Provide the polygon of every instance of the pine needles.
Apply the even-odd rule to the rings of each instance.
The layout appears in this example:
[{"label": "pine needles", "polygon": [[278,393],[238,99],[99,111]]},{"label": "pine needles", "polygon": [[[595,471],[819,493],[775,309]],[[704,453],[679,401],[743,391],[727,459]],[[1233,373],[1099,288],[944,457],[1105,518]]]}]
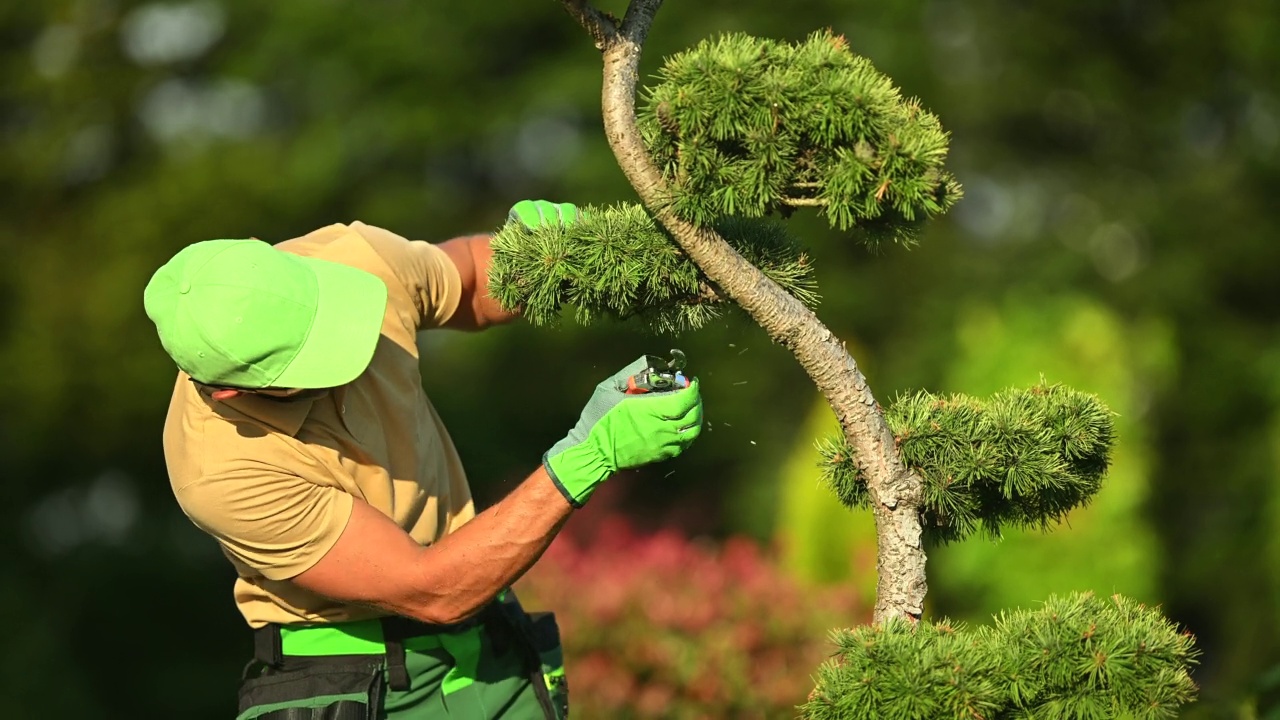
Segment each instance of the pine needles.
[{"label": "pine needles", "polygon": [[[724,312],[727,298],[719,297],[705,277],[639,204],[585,208],[576,222],[568,226],[546,225],[532,230],[518,223],[508,224],[491,239],[494,255],[490,267],[490,291],[505,309],[520,308],[524,318],[534,325],[555,325],[566,306],[574,307],[576,320],[585,325],[603,317],[620,318],[643,317],[658,331],[673,332],[701,327]],[[818,302],[812,264],[778,222],[732,218],[717,223],[719,233],[762,272],[809,306]]]},{"label": "pine needles", "polygon": [[[1051,521],[1059,521],[1073,508],[1083,504],[1099,489],[1108,465],[1114,430],[1112,412],[1095,397],[1059,385],[1041,384],[1028,389],[1004,391],[984,400],[961,395],[938,397],[925,392],[897,398],[885,412],[904,462],[922,475],[925,483],[922,522],[927,538],[944,542],[961,540],[980,528],[997,537],[1003,525],[1045,528]],[[842,436],[819,443],[825,480],[847,506],[869,507],[870,500],[851,448]]]},{"label": "pine needles", "polygon": [[[737,34],[706,42],[668,59],[637,118],[649,150],[668,181],[672,209],[684,219],[716,230],[769,277],[810,307],[818,302],[811,264],[778,223],[761,221],[766,214],[786,218],[799,207],[819,208],[833,227],[856,230],[863,243],[910,243],[925,219],[946,211],[960,196],[960,187],[944,168],[949,140],[936,117],[908,99],[866,59],[852,53],[844,39],[827,31],[796,45]],[[671,332],[699,328],[723,312],[725,301],[639,205],[589,208],[586,217],[568,228],[507,226],[493,239],[495,257],[490,276],[491,293],[508,309],[518,308],[535,325],[553,324],[568,305],[584,325],[602,317],[645,317],[656,330]]]},{"label": "pine needles", "polygon": [[1003,612],[992,626],[970,630],[942,621],[911,626],[902,620],[834,632],[838,655],[818,669],[817,686],[801,710],[807,720],[914,720],[919,717],[940,720],[1110,720],[1121,716],[1145,720],[1175,717],[1180,706],[1194,699],[1196,688],[1187,671],[1198,655],[1193,638],[1165,619],[1159,611],[1118,595],[1106,600],[1086,593],[1050,599],[1040,609]]},{"label": "pine needles", "polygon": [[697,224],[710,225],[727,216],[758,217],[775,212],[785,217],[799,207],[818,207],[832,226],[844,230],[861,228],[863,241],[873,244],[885,239],[910,244],[924,220],[947,211],[961,195],[960,186],[944,167],[949,139],[936,116],[921,108],[917,100],[903,98],[897,88],[865,58],[852,53],[844,37],[820,31],[798,45],[732,33],[668,58],[659,75],[660,84],[646,90],[646,103],[637,116],[649,150],[670,185],[672,206],[679,216]]}]

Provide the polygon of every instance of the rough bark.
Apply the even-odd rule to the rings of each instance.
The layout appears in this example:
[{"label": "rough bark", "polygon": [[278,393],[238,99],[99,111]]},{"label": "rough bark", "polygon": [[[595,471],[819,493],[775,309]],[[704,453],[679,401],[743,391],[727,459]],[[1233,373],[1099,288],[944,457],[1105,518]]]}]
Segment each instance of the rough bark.
[{"label": "rough bark", "polygon": [[603,51],[604,71],[602,102],[606,135],[621,167],[641,199],[672,237],[722,293],[740,305],[766,332],[772,340],[791,350],[836,414],[844,432],[856,453],[873,501],[878,541],[878,582],[874,621],[881,622],[892,617],[920,618],[927,586],[918,508],[922,494],[922,480],[902,464],[883,414],[858,366],[839,339],[808,308],[768,278],[712,230],[683,221],[670,210],[667,186],[643,145],[636,123],[635,96],[639,59],[652,19],[664,0],[631,0],[620,26],[581,0],[560,0],[569,12],[582,23]]},{"label": "rough bark", "polygon": [[592,36],[597,48],[603,50],[608,39],[615,36],[617,32],[617,20],[612,16],[598,10],[585,0],[560,0],[566,9],[584,28]]}]

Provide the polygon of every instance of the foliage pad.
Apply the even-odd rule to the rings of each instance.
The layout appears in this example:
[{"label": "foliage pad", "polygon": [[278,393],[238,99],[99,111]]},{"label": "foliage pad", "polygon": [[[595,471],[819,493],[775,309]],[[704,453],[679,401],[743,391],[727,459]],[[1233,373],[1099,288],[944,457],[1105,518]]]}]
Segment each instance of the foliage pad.
[{"label": "foliage pad", "polygon": [[[585,325],[602,316],[621,318],[644,316],[659,331],[695,330],[721,314],[726,303],[713,292],[704,274],[682,252],[641,205],[631,204],[607,207],[584,207],[578,221],[568,226],[547,225],[532,229],[518,223],[509,223],[492,238],[493,257],[489,272],[491,294],[507,309],[522,308],[523,317],[535,325],[555,324],[565,306],[574,306],[577,320]],[[716,225],[721,235],[762,272],[810,307],[818,301],[812,263],[778,222],[729,218]]]},{"label": "foliage pad", "polygon": [[691,222],[708,226],[728,215],[759,217],[776,211],[785,216],[797,207],[818,206],[833,227],[864,229],[863,238],[874,243],[883,238],[909,243],[922,221],[946,211],[960,197],[960,187],[944,167],[949,139],[935,116],[903,96],[888,77],[874,68],[868,59],[852,53],[844,37],[820,31],[798,45],[732,33],[668,58],[659,74],[660,84],[646,90],[646,103],[637,111],[640,129],[650,151],[670,186],[674,211]]},{"label": "foliage pad", "polygon": [[[1108,465],[1114,430],[1112,412],[1094,396],[1044,382],[1029,389],[1010,389],[984,400],[963,395],[941,397],[922,392],[896,399],[886,411],[886,420],[895,437],[903,461],[922,476],[925,483],[922,522],[927,537],[944,542],[962,539],[980,527],[997,536],[1002,525],[1042,527],[1065,516],[1071,509],[1086,502],[1099,489]],[[870,497],[851,448],[842,436],[819,443],[825,480],[847,506],[870,507]]]},{"label": "foliage pad", "polygon": [[1000,614],[994,625],[972,631],[943,622],[912,626],[899,619],[882,626],[866,626],[834,633],[839,654],[819,668],[816,686],[802,712],[808,720],[912,720],[916,718],[1010,720],[1108,720],[1122,716],[1145,720],[1175,717],[1179,706],[1193,700],[1196,688],[1187,671],[1198,655],[1193,638],[1162,617],[1159,611],[1118,595],[1106,600],[1086,593],[1051,599],[1036,611],[1017,610]]}]

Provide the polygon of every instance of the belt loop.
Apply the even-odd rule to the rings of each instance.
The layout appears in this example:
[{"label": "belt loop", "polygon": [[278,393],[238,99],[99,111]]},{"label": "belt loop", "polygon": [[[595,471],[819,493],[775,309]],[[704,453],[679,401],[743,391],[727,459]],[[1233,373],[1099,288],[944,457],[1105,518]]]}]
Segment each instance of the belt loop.
[{"label": "belt loop", "polygon": [[406,663],[406,654],[403,633],[397,633],[395,625],[384,618],[381,622],[384,636],[383,640],[386,651],[386,659],[388,675],[388,686],[391,690],[400,691],[408,691],[411,685]]},{"label": "belt loop", "polygon": [[279,625],[272,623],[255,629],[253,634],[254,650],[254,659],[274,669],[279,669],[283,664],[282,640]]}]

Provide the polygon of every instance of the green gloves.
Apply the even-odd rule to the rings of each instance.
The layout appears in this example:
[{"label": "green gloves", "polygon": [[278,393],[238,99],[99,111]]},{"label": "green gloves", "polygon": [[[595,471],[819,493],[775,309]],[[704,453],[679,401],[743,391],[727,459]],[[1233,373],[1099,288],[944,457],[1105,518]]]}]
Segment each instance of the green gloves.
[{"label": "green gloves", "polygon": [[[702,424],[702,403],[696,379],[680,390],[626,395],[628,378],[646,369],[649,360],[643,357],[598,385],[577,424],[567,436],[545,453],[543,463],[556,486],[575,507],[581,507],[598,485],[618,470],[638,467],[677,456],[699,436]],[[508,222],[518,222],[530,228],[556,223],[567,226],[579,218],[579,210],[572,204],[525,200],[514,204],[509,213]]]},{"label": "green gloves", "polygon": [[628,378],[644,370],[649,364],[643,357],[598,385],[575,427],[543,456],[543,464],[558,488],[575,507],[581,507],[598,485],[618,470],[633,468],[676,457],[691,445],[701,432],[703,408],[697,381],[693,379],[688,387],[679,390],[630,395],[625,393]]},{"label": "green gloves", "polygon": [[541,225],[554,222],[565,225],[573,223],[578,218],[578,210],[573,204],[565,203],[554,203],[543,200],[524,200],[515,204],[511,209],[508,216],[508,222],[520,222],[530,228],[535,228]]}]

